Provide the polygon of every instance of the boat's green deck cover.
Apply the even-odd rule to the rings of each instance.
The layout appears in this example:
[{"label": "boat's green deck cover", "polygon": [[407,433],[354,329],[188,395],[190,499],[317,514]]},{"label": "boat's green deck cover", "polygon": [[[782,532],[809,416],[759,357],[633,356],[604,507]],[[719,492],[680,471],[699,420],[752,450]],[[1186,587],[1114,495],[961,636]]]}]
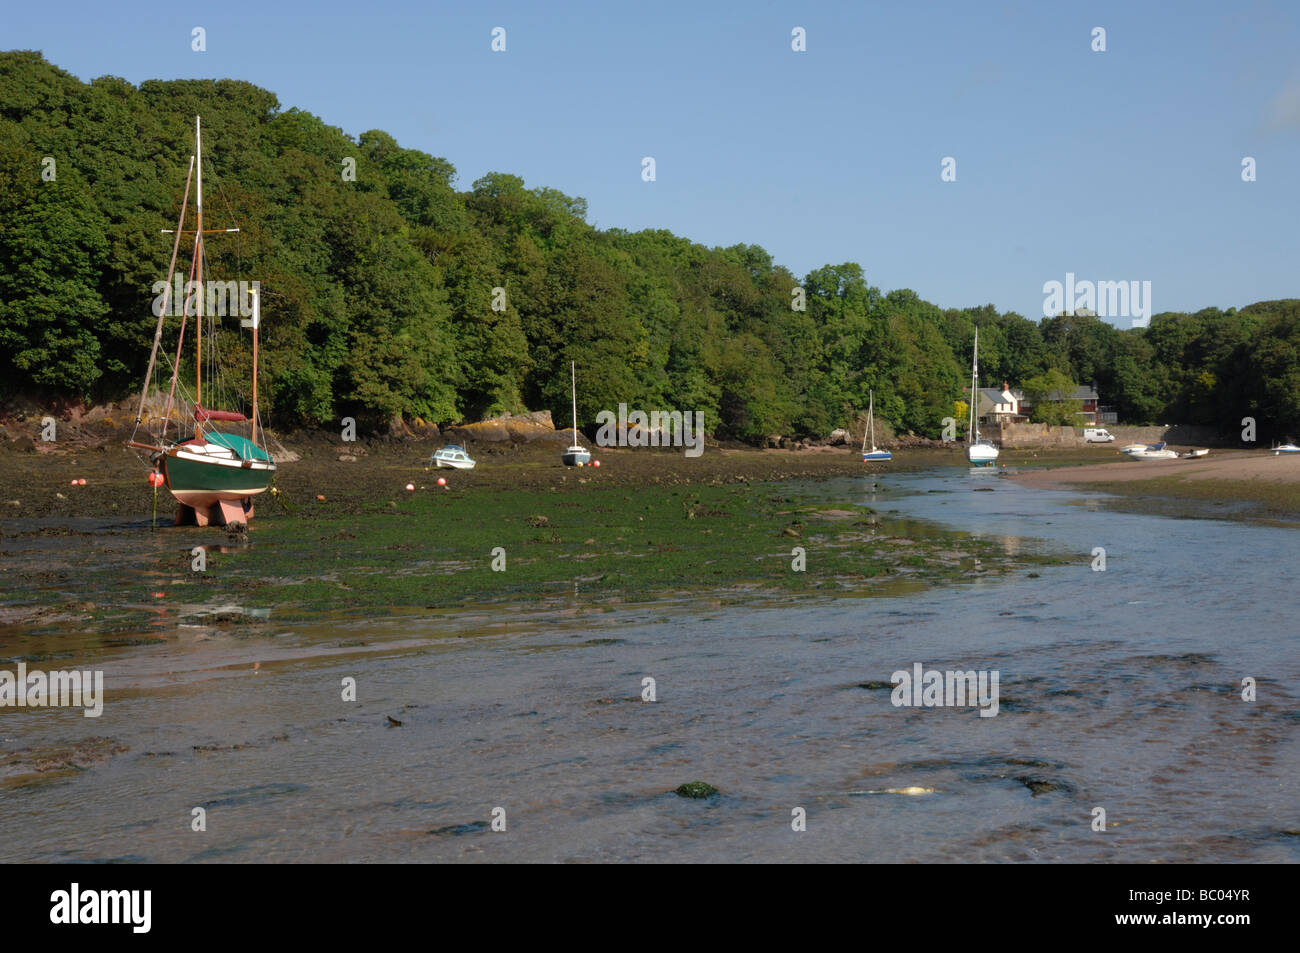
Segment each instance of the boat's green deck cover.
[{"label": "boat's green deck cover", "polygon": [[249,460],[270,461],[270,456],[261,448],[242,436],[213,431],[204,434],[204,439],[213,444],[223,446],[233,451],[242,459]]}]

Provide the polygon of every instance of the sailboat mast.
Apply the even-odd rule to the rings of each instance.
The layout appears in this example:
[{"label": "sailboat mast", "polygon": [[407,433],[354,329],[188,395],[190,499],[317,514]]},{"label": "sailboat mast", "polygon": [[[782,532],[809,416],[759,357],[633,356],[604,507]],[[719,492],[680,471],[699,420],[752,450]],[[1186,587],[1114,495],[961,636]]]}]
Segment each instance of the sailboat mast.
[{"label": "sailboat mast", "polygon": [[870,440],[873,452],[876,446],[874,439],[874,392],[869,390],[869,422]]},{"label": "sailboat mast", "polygon": [[573,414],[572,420],[573,424],[573,432],[574,446],[578,445],[576,422],[576,362],[571,362],[571,387]]},{"label": "sailboat mast", "polygon": [[[196,354],[196,377],[195,400],[196,406],[202,406],[201,385],[202,353],[203,287],[202,274],[202,202],[203,198],[202,181],[201,132],[200,117],[196,116],[196,153],[197,177],[195,254],[195,263],[197,306],[195,350]],[[195,423],[195,435],[198,436],[199,430],[198,419]]]},{"label": "sailboat mast", "polygon": [[977,364],[978,358],[978,326],[976,326],[972,362],[971,402],[968,417],[968,443],[974,440],[976,413],[976,391],[978,376]]},{"label": "sailboat mast", "polygon": [[156,363],[166,316],[169,309],[172,278],[175,269],[186,213],[190,186],[194,170],[194,157],[191,156],[181,211],[168,270],[151,353],[144,380],[145,381],[137,411],[136,424],[137,429],[142,422],[143,412]]},{"label": "sailboat mast", "polygon": [[251,442],[256,444],[257,440],[258,410],[258,352],[260,313],[260,290],[254,289],[252,293],[252,397],[251,420]]}]

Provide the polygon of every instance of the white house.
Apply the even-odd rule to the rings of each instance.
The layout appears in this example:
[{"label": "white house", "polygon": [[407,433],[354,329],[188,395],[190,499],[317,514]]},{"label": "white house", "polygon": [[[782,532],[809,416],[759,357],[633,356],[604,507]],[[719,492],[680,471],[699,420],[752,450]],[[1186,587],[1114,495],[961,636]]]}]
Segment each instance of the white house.
[{"label": "white house", "polygon": [[999,425],[1025,419],[1020,407],[1023,396],[1022,392],[1010,390],[1005,380],[1000,388],[981,388],[978,393],[979,397],[977,413],[980,420]]}]

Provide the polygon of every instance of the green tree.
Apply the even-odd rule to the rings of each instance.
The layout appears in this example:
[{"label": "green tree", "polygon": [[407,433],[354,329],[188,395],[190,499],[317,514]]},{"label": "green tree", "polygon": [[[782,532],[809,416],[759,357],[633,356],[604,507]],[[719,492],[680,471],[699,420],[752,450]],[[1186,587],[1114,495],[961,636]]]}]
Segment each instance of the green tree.
[{"label": "green tree", "polygon": [[1077,425],[1082,419],[1077,416],[1082,407],[1082,402],[1068,398],[1076,389],[1077,385],[1058,369],[1054,368],[1023,382],[1023,391],[1031,406],[1030,421],[1056,426],[1065,425]]}]

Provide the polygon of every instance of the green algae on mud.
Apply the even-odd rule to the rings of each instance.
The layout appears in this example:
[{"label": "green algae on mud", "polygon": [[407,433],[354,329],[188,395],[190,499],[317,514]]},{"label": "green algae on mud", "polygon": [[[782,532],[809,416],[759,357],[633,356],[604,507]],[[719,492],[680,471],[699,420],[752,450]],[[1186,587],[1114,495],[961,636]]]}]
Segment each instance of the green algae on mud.
[{"label": "green algae on mud", "polygon": [[[571,610],[577,601],[599,612],[620,604],[706,597],[724,604],[815,595],[902,595],[1066,561],[996,540],[945,530],[932,523],[897,519],[857,504],[862,496],[818,481],[864,473],[851,454],[724,453],[700,471],[664,455],[647,460],[627,451],[610,471],[567,471],[526,452],[483,472],[453,473],[451,490],[432,485],[436,473],[396,464],[410,452],[393,450],[344,467],[331,460],[295,465],[278,497],[260,498],[249,535],[233,542],[222,529],[163,526],[152,532],[146,519],[46,517],[5,527],[6,592],[0,600],[0,626],[12,626],[21,638],[78,629],[122,639],[178,623],[219,629],[236,638],[270,638],[283,622],[409,616],[415,612],[483,606]],[[912,462],[933,464],[952,455],[929,450]],[[195,572],[194,547],[203,547],[205,568]],[[867,476],[888,479],[888,473],[871,468]],[[398,490],[414,477],[418,490]]]},{"label": "green algae on mud", "polygon": [[363,511],[333,516],[327,510],[260,517],[251,546],[210,554],[202,585],[251,608],[271,609],[279,622],[329,615],[374,617],[411,609],[437,609],[496,602],[542,606],[582,593],[586,602],[628,603],[707,593],[796,595],[805,593],[888,594],[1015,571],[1028,566],[1063,562],[1059,557],[1009,552],[1001,542],[944,531],[930,524],[887,518],[844,500],[836,506],[782,484],[640,488],[589,486],[562,491],[504,490],[469,493],[436,490],[376,501]]}]

